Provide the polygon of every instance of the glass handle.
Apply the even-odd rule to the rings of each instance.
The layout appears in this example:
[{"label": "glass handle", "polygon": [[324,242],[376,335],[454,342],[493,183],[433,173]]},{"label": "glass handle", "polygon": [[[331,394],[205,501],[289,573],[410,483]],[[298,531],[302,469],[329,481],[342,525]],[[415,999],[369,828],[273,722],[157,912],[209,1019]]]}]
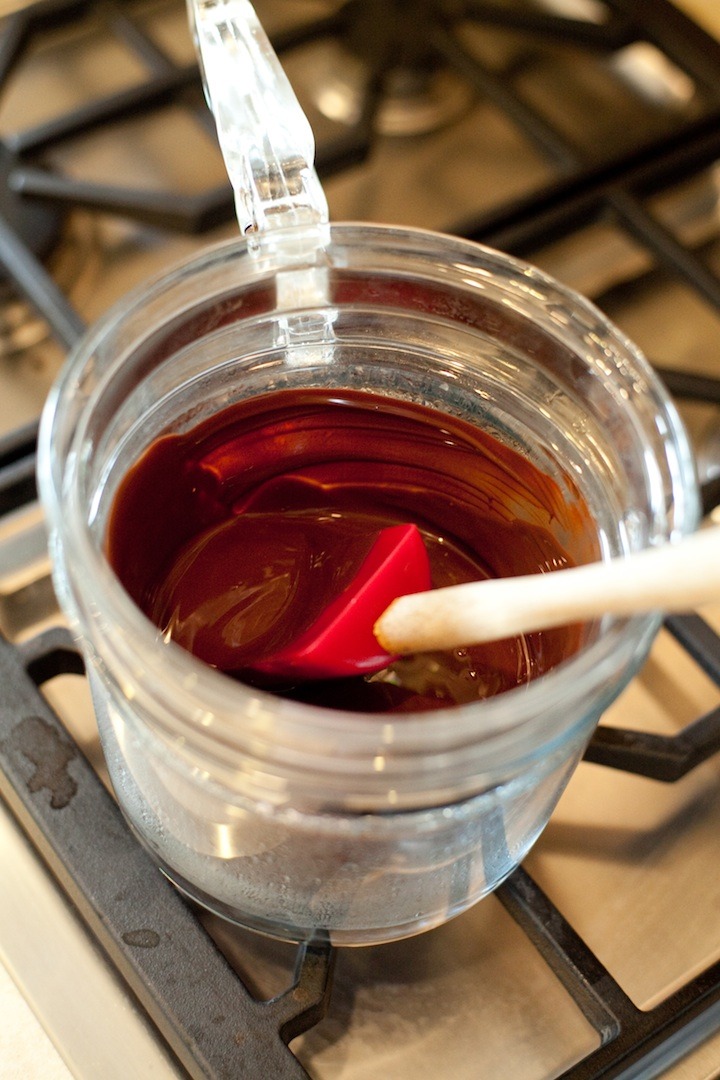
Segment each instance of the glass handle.
[{"label": "glass handle", "polygon": [[266,234],[274,229],[292,226],[322,230],[329,220],[327,201],[314,167],[315,145],[312,129],[266,34],[249,0],[187,0],[190,20],[203,77],[206,97],[216,122],[220,146],[235,195],[238,222],[243,233]]}]

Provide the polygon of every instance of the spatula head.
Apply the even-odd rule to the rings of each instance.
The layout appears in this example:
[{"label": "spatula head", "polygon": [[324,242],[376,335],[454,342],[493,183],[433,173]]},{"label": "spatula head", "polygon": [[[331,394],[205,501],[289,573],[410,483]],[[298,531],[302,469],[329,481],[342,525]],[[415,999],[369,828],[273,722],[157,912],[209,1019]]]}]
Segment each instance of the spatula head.
[{"label": "spatula head", "polygon": [[353,580],[312,625],[296,640],[276,653],[253,664],[253,671],[273,679],[291,681],[338,678],[368,674],[381,670],[397,658],[383,651],[373,633],[374,623],[397,596],[428,590],[431,586],[430,564],[420,531],[414,524],[401,524],[381,531]]}]

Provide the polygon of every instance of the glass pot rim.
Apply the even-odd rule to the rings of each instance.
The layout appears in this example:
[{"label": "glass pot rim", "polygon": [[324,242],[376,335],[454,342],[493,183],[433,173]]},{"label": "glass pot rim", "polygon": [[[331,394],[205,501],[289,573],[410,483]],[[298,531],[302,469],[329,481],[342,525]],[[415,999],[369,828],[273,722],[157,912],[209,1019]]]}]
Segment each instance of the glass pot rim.
[{"label": "glass pot rim", "polygon": [[[261,279],[285,266],[281,242],[249,257],[249,241],[235,238],[207,248],[128,293],[92,326],[72,351],[50,393],[41,419],[38,456],[39,489],[54,535],[50,546],[55,568],[82,567],[70,586],[60,586],[75,623],[102,602],[103,646],[137,670],[147,655],[163,648],[163,665],[169,685],[183,686],[182,703],[176,702],[166,730],[208,746],[208,730],[198,725],[198,716],[213,714],[212,738],[227,748],[260,750],[282,747],[292,754],[309,744],[332,745],[332,754],[307,750],[306,756],[332,770],[339,752],[360,768],[375,759],[381,746],[400,760],[458,753],[469,747],[482,747],[484,761],[496,764],[530,757],[575,729],[568,719],[574,704],[579,724],[584,712],[579,703],[603,698],[606,686],[625,663],[629,679],[639,643],[650,641],[660,622],[653,612],[626,619],[606,618],[598,637],[560,665],[529,684],[477,702],[422,713],[370,714],[320,708],[258,691],[208,667],[173,643],[163,643],[158,631],[132,602],[84,526],[88,508],[79,505],[75,480],[80,463],[78,422],[73,425],[73,439],[67,441],[68,411],[99,343],[157,295],[215,266],[246,260],[249,273]],[[472,266],[481,275],[503,274],[507,284],[515,277],[541,293],[558,297],[598,325],[622,354],[624,363],[651,387],[657,411],[662,413],[674,454],[672,466],[677,519],[668,531],[677,536],[697,525],[698,499],[692,456],[684,430],[670,397],[639,350],[589,301],[531,265],[477,243],[421,229],[344,222],[330,227],[333,242],[379,252],[391,250],[396,261],[413,251],[439,259],[446,283],[459,282]],[[78,415],[84,415],[102,391],[102,379]]]}]

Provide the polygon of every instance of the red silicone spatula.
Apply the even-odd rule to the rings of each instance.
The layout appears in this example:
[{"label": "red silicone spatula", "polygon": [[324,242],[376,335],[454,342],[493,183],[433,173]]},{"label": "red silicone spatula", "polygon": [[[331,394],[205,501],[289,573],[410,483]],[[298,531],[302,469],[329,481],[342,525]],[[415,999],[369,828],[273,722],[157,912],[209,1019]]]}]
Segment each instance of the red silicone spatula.
[{"label": "red silicone spatula", "polygon": [[420,532],[414,524],[404,524],[383,529],[351,583],[300,637],[278,652],[253,663],[252,671],[274,679],[303,680],[335,678],[372,673],[386,667],[395,657],[380,646],[373,632],[374,623],[397,596],[428,590],[431,585],[429,560]]},{"label": "red silicone spatula", "polygon": [[[367,673],[382,669],[397,655],[480,643],[609,614],[628,615],[648,611],[682,612],[720,598],[720,527],[708,528],[684,539],[609,560],[547,573],[469,583],[431,590],[427,555],[418,530],[412,524],[385,529],[353,582],[301,639],[271,659],[267,670],[280,675],[294,673],[303,678],[324,678]],[[383,609],[373,626],[371,611]]]}]

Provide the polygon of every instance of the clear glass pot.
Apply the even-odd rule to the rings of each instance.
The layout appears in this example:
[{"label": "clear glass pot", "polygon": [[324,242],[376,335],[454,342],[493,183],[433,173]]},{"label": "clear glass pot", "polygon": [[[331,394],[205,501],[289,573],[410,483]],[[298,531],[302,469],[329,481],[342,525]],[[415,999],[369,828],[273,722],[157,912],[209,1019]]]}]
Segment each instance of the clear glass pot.
[{"label": "clear glass pot", "polygon": [[[464,241],[419,231],[360,225],[334,226],[323,269],[283,268],[283,247],[254,254],[240,241],[209,250],[127,298],[94,327],[71,356],[48,401],[41,427],[38,479],[49,522],[56,591],[84,650],[100,732],[117,797],[129,822],[167,875],[192,898],[241,924],[295,941],[324,936],[339,944],[376,943],[412,934],[446,921],[491,891],[515,868],[542,831],[601,714],[643,662],[660,620],[654,616],[601,620],[580,652],[526,686],[455,709],[393,717],[316,708],[248,688],[206,666],[161,636],[132,603],[105,560],[103,545],[109,507],[122,475],[161,433],[186,430],[211,413],[246,396],[299,385],[355,387],[416,401],[465,417],[528,456],[563,488],[570,504],[579,491],[597,526],[584,558],[621,554],[689,532],[697,524],[698,500],[690,449],[674,408],[644,359],[595,308],[525,264]],[[327,291],[327,303],[312,300],[319,281]]]}]

